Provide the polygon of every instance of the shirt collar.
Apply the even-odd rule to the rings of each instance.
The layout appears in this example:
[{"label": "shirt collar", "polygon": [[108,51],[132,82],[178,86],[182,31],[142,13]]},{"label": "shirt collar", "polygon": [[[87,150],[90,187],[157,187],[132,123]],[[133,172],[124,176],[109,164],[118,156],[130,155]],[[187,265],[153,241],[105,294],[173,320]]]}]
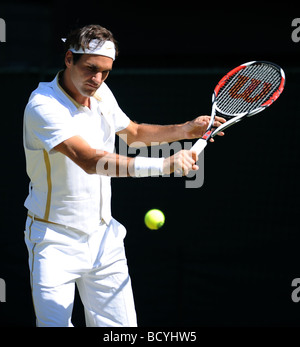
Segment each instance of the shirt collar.
[{"label": "shirt collar", "polygon": [[[62,70],[58,72],[53,82],[54,82],[54,88],[64,99],[69,101],[72,105],[78,109],[81,107],[85,107],[83,105],[79,103],[73,98],[64,90],[59,82],[60,82],[60,79],[63,73],[63,70]],[[100,95],[99,96],[100,87],[96,92],[91,99],[91,104],[93,99],[97,100],[98,103],[102,101],[102,99]]]},{"label": "shirt collar", "polygon": [[72,103],[73,104],[75,105],[77,109],[82,106],[80,103],[79,103],[66,92],[62,87],[59,82],[60,79],[62,75],[63,71],[62,69],[61,72],[60,70],[56,76],[55,81],[55,85],[59,91],[63,93]]}]

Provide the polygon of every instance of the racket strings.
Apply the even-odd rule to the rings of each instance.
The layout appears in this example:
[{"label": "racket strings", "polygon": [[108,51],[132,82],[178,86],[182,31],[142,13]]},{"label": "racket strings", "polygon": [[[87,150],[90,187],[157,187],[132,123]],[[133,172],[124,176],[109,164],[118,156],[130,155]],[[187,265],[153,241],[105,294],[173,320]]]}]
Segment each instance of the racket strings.
[{"label": "racket strings", "polygon": [[228,78],[223,87],[221,87],[217,97],[217,107],[220,112],[232,115],[246,112],[250,112],[258,108],[271,97],[278,88],[281,82],[281,74],[276,68],[271,65],[260,63],[247,66]]}]

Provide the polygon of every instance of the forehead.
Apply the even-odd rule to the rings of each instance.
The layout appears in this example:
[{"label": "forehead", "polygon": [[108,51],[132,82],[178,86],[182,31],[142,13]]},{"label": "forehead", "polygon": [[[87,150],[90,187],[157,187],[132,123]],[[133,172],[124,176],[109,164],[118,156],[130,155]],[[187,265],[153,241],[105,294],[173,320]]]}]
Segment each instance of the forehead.
[{"label": "forehead", "polygon": [[85,65],[90,65],[94,67],[95,68],[101,69],[110,70],[112,69],[113,61],[113,59],[105,56],[96,55],[92,54],[83,54],[80,60],[81,63]]}]

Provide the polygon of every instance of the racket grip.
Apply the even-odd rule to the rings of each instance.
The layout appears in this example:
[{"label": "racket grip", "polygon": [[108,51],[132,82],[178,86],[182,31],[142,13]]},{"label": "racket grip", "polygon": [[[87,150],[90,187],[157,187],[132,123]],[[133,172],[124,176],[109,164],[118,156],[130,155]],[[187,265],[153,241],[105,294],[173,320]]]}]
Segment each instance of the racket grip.
[{"label": "racket grip", "polygon": [[197,155],[198,155],[203,151],[207,144],[207,141],[202,139],[199,139],[191,148],[190,150],[192,151],[196,151]]}]

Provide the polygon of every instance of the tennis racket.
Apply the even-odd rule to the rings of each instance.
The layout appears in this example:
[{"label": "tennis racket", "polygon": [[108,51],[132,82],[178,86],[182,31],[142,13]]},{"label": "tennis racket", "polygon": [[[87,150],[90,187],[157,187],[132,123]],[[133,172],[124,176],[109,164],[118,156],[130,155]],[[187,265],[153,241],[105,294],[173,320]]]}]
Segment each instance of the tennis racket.
[{"label": "tennis racket", "polygon": [[[285,75],[283,69],[273,63],[262,61],[253,61],[241,65],[232,70],[221,79],[214,90],[212,98],[212,105],[211,118],[205,133],[191,148],[192,151],[196,151],[198,155],[203,151],[206,146],[208,141],[220,132],[244,119],[260,112],[270,105],[279,97],[283,90],[285,85]],[[226,119],[227,121],[214,130],[213,126],[214,120],[216,115],[220,116]]]}]

